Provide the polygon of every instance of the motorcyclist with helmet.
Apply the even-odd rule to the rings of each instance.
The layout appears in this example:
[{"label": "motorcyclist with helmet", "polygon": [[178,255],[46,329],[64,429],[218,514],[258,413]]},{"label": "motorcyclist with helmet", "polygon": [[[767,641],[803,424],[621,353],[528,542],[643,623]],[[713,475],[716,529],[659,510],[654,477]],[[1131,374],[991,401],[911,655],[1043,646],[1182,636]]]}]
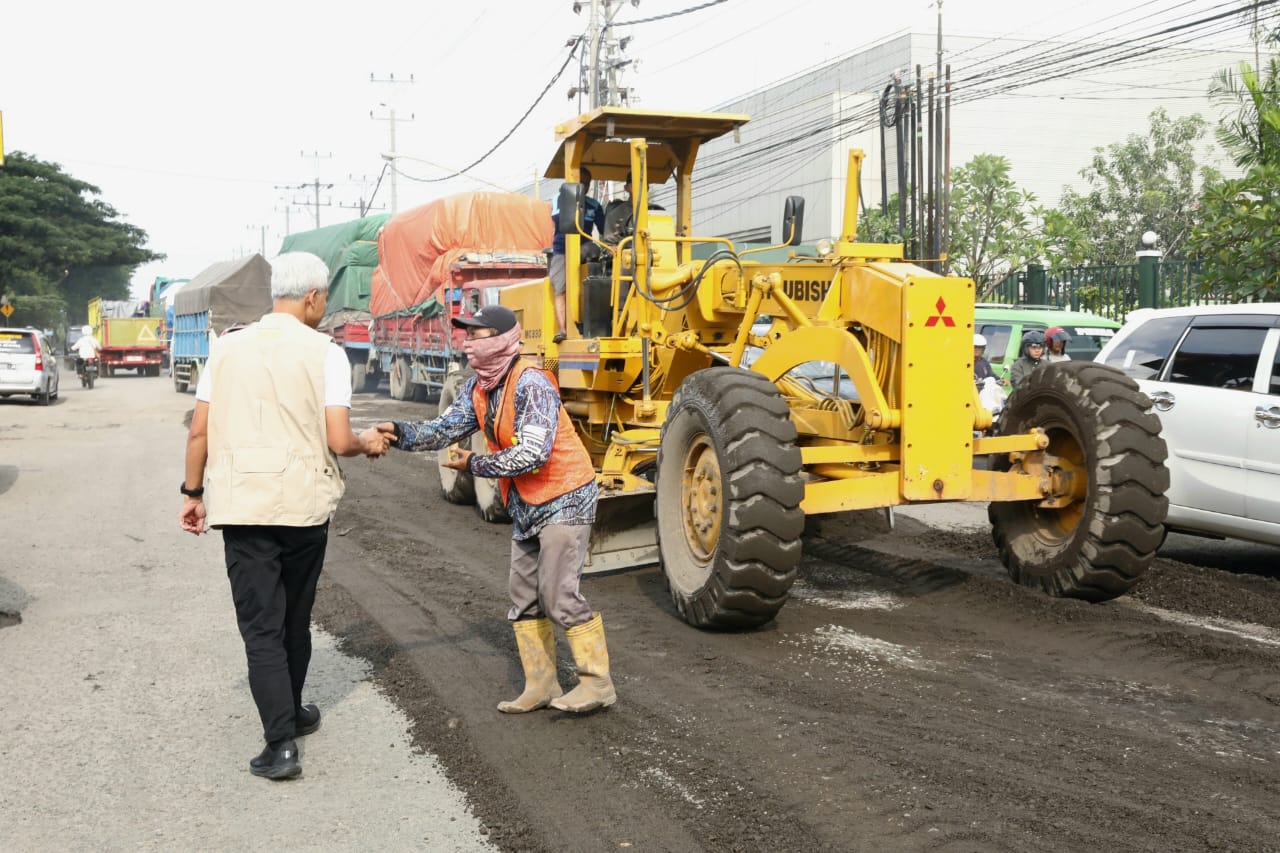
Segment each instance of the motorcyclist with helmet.
[{"label": "motorcyclist with helmet", "polygon": [[990,377],[995,378],[995,373],[990,363],[985,357],[985,351],[988,343],[984,335],[975,334],[973,343],[974,347],[974,353],[973,370],[975,383],[981,383],[986,378]]},{"label": "motorcyclist with helmet", "polygon": [[72,346],[72,350],[76,353],[76,370],[78,376],[83,377],[85,362],[89,360],[98,358],[101,347],[99,343],[93,335],[92,326],[86,325],[82,329],[82,334]]},{"label": "motorcyclist with helmet", "polygon": [[1070,335],[1061,326],[1056,326],[1049,329],[1044,333],[1046,341],[1045,361],[1050,363],[1070,360],[1070,356],[1065,352],[1066,344],[1070,339]]},{"label": "motorcyclist with helmet", "polygon": [[1023,334],[1021,341],[1020,356],[1012,366],[1010,376],[1011,383],[1015,388],[1032,372],[1046,361],[1045,356],[1046,337],[1043,331],[1032,329]]}]

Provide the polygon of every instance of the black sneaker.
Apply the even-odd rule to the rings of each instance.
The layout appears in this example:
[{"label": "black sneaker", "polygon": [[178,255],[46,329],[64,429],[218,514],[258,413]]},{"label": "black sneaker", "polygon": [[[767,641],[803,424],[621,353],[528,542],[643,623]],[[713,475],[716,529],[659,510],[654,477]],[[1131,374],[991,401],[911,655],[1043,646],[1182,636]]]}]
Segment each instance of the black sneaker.
[{"label": "black sneaker", "polygon": [[295,736],[300,737],[308,735],[318,730],[321,724],[321,712],[315,704],[307,704],[300,707],[295,714]]},{"label": "black sneaker", "polygon": [[300,775],[302,771],[298,758],[298,748],[293,740],[281,741],[278,747],[273,748],[268,744],[261,753],[250,761],[250,773],[256,776],[277,780],[289,779]]},{"label": "black sneaker", "polygon": [[552,339],[553,343],[557,344],[561,343],[565,340],[567,336],[565,332],[562,331],[555,334]]}]

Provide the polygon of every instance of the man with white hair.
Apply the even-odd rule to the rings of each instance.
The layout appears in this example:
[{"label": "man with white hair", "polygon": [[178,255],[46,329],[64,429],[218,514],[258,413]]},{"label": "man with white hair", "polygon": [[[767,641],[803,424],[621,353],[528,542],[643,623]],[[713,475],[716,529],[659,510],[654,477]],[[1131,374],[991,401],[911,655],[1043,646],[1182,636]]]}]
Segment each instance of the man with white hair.
[{"label": "man with white hair", "polygon": [[226,566],[247,658],[249,685],[263,725],[266,748],[250,762],[250,773],[272,779],[288,779],[301,773],[295,738],[319,729],[320,711],[314,704],[302,704],[302,693],[311,655],[310,616],[327,543],[328,523],[345,489],[337,456],[382,456],[388,443],[375,428],[356,435],[350,426],[351,384],[347,358],[328,336],[316,331],[327,306],[328,269],[322,260],[309,252],[284,253],[272,261],[272,312],[234,335],[219,339],[201,376],[187,444],[180,527],[199,536],[209,525],[223,533]]}]

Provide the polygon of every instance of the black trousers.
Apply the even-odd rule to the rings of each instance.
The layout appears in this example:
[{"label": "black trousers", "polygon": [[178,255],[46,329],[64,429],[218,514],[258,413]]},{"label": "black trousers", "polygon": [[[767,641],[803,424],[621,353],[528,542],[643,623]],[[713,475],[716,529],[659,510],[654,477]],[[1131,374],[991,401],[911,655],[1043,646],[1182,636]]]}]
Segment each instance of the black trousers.
[{"label": "black trousers", "polygon": [[310,629],[311,614],[327,543],[328,524],[309,527],[230,525],[222,528],[226,563],[240,632],[246,649],[249,685],[262,722],[265,740],[270,744],[295,737],[295,711],[301,706],[302,692],[312,652]]}]

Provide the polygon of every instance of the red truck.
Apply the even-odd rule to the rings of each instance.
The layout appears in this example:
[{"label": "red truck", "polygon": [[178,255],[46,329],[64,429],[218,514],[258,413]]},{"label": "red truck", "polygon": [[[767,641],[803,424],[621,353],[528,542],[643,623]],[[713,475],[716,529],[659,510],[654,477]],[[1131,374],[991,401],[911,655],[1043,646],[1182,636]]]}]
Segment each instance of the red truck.
[{"label": "red truck", "polygon": [[448,266],[449,281],[426,303],[374,319],[372,326],[373,369],[388,376],[391,396],[395,399],[424,401],[437,400],[448,376],[464,367],[461,346],[464,333],[452,327],[451,318],[471,315],[483,305],[497,304],[497,291],[504,286],[546,277],[546,267],[542,255],[465,253]]},{"label": "red truck", "polygon": [[[440,412],[449,406],[469,374],[461,348],[462,333],[453,330],[451,318],[471,315],[483,305],[496,303],[498,291],[508,285],[547,278],[545,252],[554,236],[549,203],[525,196],[507,193],[465,193],[440,199],[393,216],[378,235],[378,264],[371,275],[369,308],[372,315],[372,346],[366,376],[388,375],[391,396],[401,400],[438,400]],[[496,482],[440,466],[442,496],[453,503],[474,505],[484,519],[497,522],[507,520]],[[485,453],[483,433],[474,434],[472,448]]]}]

